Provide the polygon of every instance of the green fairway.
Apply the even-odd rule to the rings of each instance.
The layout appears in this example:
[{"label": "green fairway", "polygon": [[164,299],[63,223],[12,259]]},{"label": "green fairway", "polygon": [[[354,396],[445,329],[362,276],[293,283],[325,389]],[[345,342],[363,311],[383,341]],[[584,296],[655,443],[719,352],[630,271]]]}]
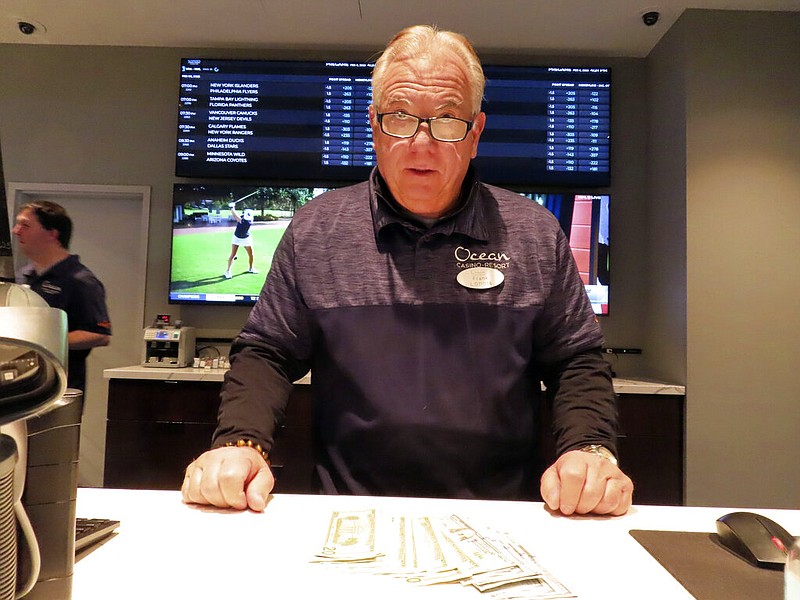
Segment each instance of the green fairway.
[{"label": "green fairway", "polygon": [[173,242],[170,291],[183,293],[228,294],[258,294],[263,284],[278,243],[288,225],[288,221],[281,225],[255,226],[250,230],[253,240],[254,268],[260,272],[256,274],[247,273],[249,265],[247,252],[244,247],[240,247],[231,269],[232,279],[226,280],[223,275],[226,269],[231,247],[232,228],[215,227],[178,230],[174,233]]}]

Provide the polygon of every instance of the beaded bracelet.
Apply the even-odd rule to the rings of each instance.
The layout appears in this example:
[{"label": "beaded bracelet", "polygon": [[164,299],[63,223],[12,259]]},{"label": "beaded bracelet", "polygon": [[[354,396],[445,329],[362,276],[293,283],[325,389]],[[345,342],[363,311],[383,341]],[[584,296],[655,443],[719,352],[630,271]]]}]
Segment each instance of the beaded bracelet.
[{"label": "beaded bracelet", "polygon": [[256,443],[249,439],[237,439],[239,440],[226,442],[223,447],[247,447],[252,448],[259,452],[264,460],[266,461],[267,465],[271,465],[270,457],[267,451],[263,449],[259,443]]}]

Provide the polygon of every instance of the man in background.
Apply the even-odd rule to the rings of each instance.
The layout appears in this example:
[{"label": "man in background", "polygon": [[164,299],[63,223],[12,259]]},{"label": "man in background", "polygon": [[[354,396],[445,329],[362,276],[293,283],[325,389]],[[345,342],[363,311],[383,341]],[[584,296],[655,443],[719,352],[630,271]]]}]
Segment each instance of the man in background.
[{"label": "man in background", "polygon": [[[374,67],[369,118],[378,165],[367,182],[328,192],[298,210],[279,245],[261,295],[232,350],[212,448],[187,467],[182,489],[184,501],[263,511],[274,481],[266,459],[295,381],[312,370],[316,475],[323,493],[523,500],[541,497],[551,509],[567,514],[624,514],[631,504],[633,485],[615,461],[617,414],[609,367],[600,353],[603,338],[560,225],[548,210],[518,194],[482,183],[472,164],[488,116],[480,111],[485,79],[477,55],[465,37],[426,26],[406,28],[391,41]],[[537,436],[543,380],[553,397],[553,424],[559,458],[542,474]]]},{"label": "man in background", "polygon": [[17,215],[12,232],[17,239],[19,248],[30,262],[20,270],[16,277],[17,283],[27,284],[52,307],[65,310],[68,321],[68,387],[84,391],[86,383],[86,360],[92,348],[109,345],[111,330],[104,286],[90,270],[80,262],[79,257],[68,250],[72,232],[72,222],[65,209],[57,203],[46,201],[36,201],[23,206]]}]

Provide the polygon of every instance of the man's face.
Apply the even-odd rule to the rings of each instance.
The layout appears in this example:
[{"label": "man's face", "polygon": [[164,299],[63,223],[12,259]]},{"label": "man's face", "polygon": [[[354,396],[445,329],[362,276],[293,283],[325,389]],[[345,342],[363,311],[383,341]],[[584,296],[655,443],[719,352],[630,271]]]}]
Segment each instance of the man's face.
[{"label": "man's face", "polygon": [[52,244],[59,245],[58,238],[58,232],[55,230],[47,230],[42,226],[33,209],[28,208],[20,211],[15,220],[15,225],[12,230],[13,235],[17,238],[20,248],[27,257],[33,258],[40,254],[43,250],[53,246]]},{"label": "man's face", "polygon": [[[439,217],[450,209],[458,196],[471,159],[476,156],[479,138],[485,123],[485,115],[481,112],[474,120],[474,124],[464,140],[454,143],[434,140],[430,135],[427,124],[422,124],[414,138],[395,138],[383,133],[377,120],[377,108],[371,105],[369,112],[378,167],[396,200],[406,209],[420,216]],[[395,62],[387,68],[380,112],[400,111],[423,118],[449,116],[471,121],[472,115],[467,74],[459,59],[447,52],[437,59],[420,58]]]}]

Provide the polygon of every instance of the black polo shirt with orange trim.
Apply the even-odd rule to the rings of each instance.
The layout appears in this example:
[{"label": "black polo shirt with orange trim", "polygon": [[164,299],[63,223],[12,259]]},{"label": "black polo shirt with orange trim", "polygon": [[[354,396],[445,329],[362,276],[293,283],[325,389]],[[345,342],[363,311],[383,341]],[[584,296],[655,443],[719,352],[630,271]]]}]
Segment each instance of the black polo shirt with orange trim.
[{"label": "black polo shirt with orange trim", "polygon": [[[94,274],[80,262],[79,256],[73,254],[52,266],[39,276],[30,264],[21,270],[18,281],[29,285],[36,292],[52,307],[64,310],[67,315],[69,331],[82,330],[111,336],[111,326],[106,303],[106,296],[104,286]],[[86,359],[90,352],[89,348],[84,350],[69,350],[68,359],[68,387],[85,391],[86,371]]]}]

